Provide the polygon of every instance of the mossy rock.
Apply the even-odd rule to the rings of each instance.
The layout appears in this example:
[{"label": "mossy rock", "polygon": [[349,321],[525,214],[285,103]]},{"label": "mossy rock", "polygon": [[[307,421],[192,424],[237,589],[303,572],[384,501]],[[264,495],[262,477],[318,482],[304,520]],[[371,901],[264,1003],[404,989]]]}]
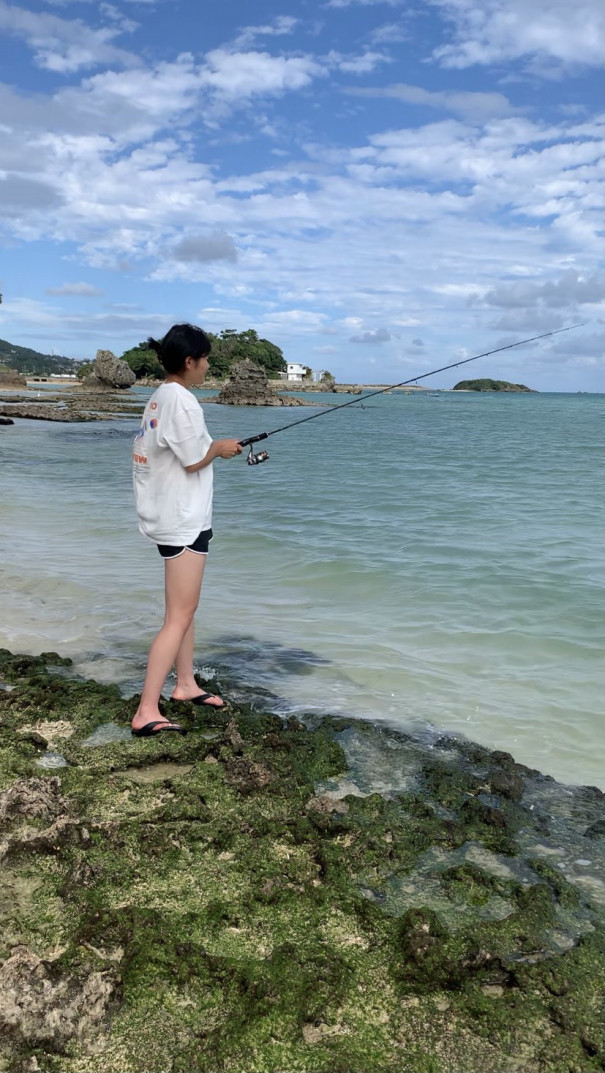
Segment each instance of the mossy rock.
[{"label": "mossy rock", "polygon": [[[1,1068],[48,1073],[187,1073],[299,1071],[313,1073],[427,1073],[445,1070],[491,1073],[520,1069],[542,1073],[601,1069],[599,992],[605,975],[602,917],[556,868],[520,849],[521,833],[538,830],[522,799],[526,770],[479,747],[446,748],[449,760],[426,754],[414,793],[341,797],[324,787],[350,774],[342,744],[342,723],[318,719],[312,728],[237,704],[225,714],[167,702],[165,708],[191,729],[186,738],[122,739],[94,749],[85,743],[92,730],[110,721],[126,730],[136,703],[112,687],[71,677],[54,656],[31,658],[0,654],[2,674],[15,688],[0,694],[0,732],[3,740],[4,896],[0,902],[1,948],[0,1026],[5,1027]],[[37,764],[52,733],[59,734],[66,767],[51,773]],[[44,1019],[34,1002],[36,971],[57,1004],[53,1017]],[[18,1003],[14,990],[16,949],[24,972]],[[400,904],[407,884],[417,904]],[[410,736],[401,735],[402,747],[421,748]],[[371,737],[372,727],[360,724],[359,735]]]}]

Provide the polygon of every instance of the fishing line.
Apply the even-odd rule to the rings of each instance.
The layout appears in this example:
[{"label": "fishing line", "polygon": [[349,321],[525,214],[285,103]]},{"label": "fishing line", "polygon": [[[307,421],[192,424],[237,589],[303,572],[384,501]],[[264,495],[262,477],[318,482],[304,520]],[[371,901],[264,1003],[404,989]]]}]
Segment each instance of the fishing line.
[{"label": "fishing line", "polygon": [[300,424],[326,415],[342,408],[364,402],[368,399],[403,386],[410,385],[420,380],[485,357],[552,336],[583,326],[585,322],[545,333],[491,350],[466,359],[461,360],[409,379],[371,392],[359,398],[357,397],[342,404],[338,404],[320,412],[307,416],[275,429],[238,441],[241,447],[251,446],[247,459],[248,465],[257,465],[269,459],[268,452],[264,451],[254,454],[251,445],[278,433]]}]

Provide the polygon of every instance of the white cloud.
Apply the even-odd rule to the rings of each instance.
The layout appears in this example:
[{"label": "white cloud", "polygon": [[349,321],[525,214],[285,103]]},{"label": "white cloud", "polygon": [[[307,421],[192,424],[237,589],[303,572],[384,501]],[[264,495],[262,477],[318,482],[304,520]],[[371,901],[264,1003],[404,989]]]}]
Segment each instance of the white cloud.
[{"label": "white cloud", "polygon": [[[604,289],[602,277],[596,274],[588,275],[570,267],[559,277],[540,282],[518,280],[488,289],[484,294],[480,304],[492,309],[502,309],[502,313],[490,322],[490,328],[500,331],[530,332],[555,330],[564,326],[571,316],[577,321],[590,316],[593,311],[603,310]],[[474,304],[472,297],[468,304]]]},{"label": "white cloud", "polygon": [[183,53],[172,62],[161,62],[154,66],[117,72],[110,70],[86,79],[81,88],[58,95],[59,102],[68,101],[80,114],[87,115],[112,134],[119,143],[146,138],[170,123],[190,114],[198,102],[201,90],[200,73],[190,53]]},{"label": "white cloud", "polygon": [[119,25],[106,26],[94,29],[80,19],[67,20],[45,12],[37,13],[0,1],[0,29],[23,39],[35,52],[35,59],[39,66],[58,73],[70,73],[85,67],[97,66],[106,63],[130,64],[137,61],[132,54],[113,45],[113,40],[122,33],[133,28],[134,24],[122,21]]},{"label": "white cloud", "polygon": [[376,27],[370,34],[370,40],[372,44],[392,44],[408,40],[410,35],[401,22],[399,23],[389,23]]},{"label": "white cloud", "polygon": [[380,344],[389,341],[392,337],[390,332],[383,328],[374,330],[370,330],[351,336],[349,341],[360,344],[367,344],[371,345]]},{"label": "white cloud", "polygon": [[[53,305],[22,297],[13,299],[6,299],[2,307],[8,337],[22,337],[25,333],[30,340],[42,340],[49,351],[65,341],[77,341],[78,353],[73,356],[84,356],[83,352],[93,357],[96,349],[105,345],[119,344],[133,338],[142,338],[150,334],[162,336],[176,319],[173,313],[119,312],[69,314]],[[182,319],[186,319],[185,311],[179,311]]]},{"label": "white cloud", "polygon": [[435,293],[449,297],[467,299],[469,305],[476,299],[483,297],[487,289],[486,287],[470,282],[465,283],[457,284],[453,283],[435,284],[433,289]]},{"label": "white cloud", "polygon": [[321,328],[326,318],[325,314],[318,312],[310,312],[306,310],[293,309],[267,313],[263,319],[263,324],[276,326],[291,331],[315,331]]},{"label": "white cloud", "polygon": [[446,66],[463,68],[476,64],[495,64],[517,59],[539,59],[565,65],[580,65],[597,66],[602,64],[604,32],[603,23],[603,6],[600,0],[577,0],[572,5],[566,0],[430,0],[455,26],[454,40],[436,49],[433,55]]},{"label": "white cloud", "polygon": [[59,286],[46,288],[46,294],[53,296],[62,296],[60,295],[70,296],[89,297],[102,296],[105,292],[90,284],[83,282],[78,282],[74,283],[66,283]]},{"label": "white cloud", "polygon": [[[195,93],[196,67],[190,57],[167,68],[124,72],[139,114],[126,99],[128,122],[112,136],[55,132],[43,134],[45,113],[41,100],[19,114],[34,126],[26,145],[15,126],[13,190],[17,192],[30,167],[39,173],[40,197],[53,195],[57,211],[44,216],[22,204],[12,232],[15,237],[77,242],[80,261],[99,268],[143,265],[149,279],[213,283],[216,302],[230,306],[244,298],[303,308],[315,319],[304,322],[305,331],[315,330],[318,312],[326,302],[337,312],[363,307],[365,323],[380,323],[390,333],[440,318],[444,309],[459,307],[469,295],[483,296],[495,280],[523,269],[524,280],[544,282],[561,277],[561,256],[576,251],[579,227],[586,274],[591,275],[600,253],[600,239],[590,230],[600,227],[598,159],[602,151],[594,123],[545,127],[517,117],[476,126],[450,121],[408,130],[387,130],[352,149],[340,148],[326,161],[321,145],[313,150],[318,160],[302,158],[287,166],[217,178],[206,164],[188,159],[188,147],[179,138],[153,139],[133,147],[141,128],[145,93],[149,98],[149,124],[154,129],[188,113],[187,102]],[[120,114],[119,78],[109,74],[90,78],[70,109],[49,101],[50,126],[72,126],[93,99],[101,128]],[[212,236],[223,236],[213,253],[227,256],[202,259],[209,249],[195,244]],[[271,331],[284,334],[293,322],[291,313],[271,321]],[[488,306],[475,305],[475,316],[485,316]],[[510,209],[524,222],[512,227]],[[160,258],[167,249],[181,256]],[[231,254],[238,248],[237,269]]]},{"label": "white cloud", "polygon": [[[565,125],[548,127],[512,116],[476,128],[452,121],[431,124],[419,130],[397,130],[387,131],[371,139],[372,147],[366,146],[355,152],[355,173],[368,183],[414,181],[448,185],[450,211],[506,207],[507,211],[539,219],[552,217],[551,227],[561,229],[561,240],[570,246],[586,243],[594,255],[600,243],[599,231],[602,199],[602,183],[600,164],[605,151],[599,137],[585,126],[583,130]],[[460,199],[456,205],[454,190]],[[448,204],[444,196],[442,210]]]},{"label": "white cloud", "polygon": [[276,17],[272,23],[261,25],[253,25],[245,27],[239,31],[234,43],[237,49],[246,48],[255,43],[257,37],[266,36],[282,36],[292,34],[299,23],[299,19],[288,15],[281,15]]},{"label": "white cloud", "polygon": [[490,306],[515,309],[520,307],[533,308],[545,307],[549,309],[569,309],[584,305],[602,305],[605,294],[604,280],[596,274],[586,275],[570,268],[558,279],[549,280],[543,283],[520,281],[491,288],[483,295],[483,302]]},{"label": "white cloud", "polygon": [[[0,226],[8,244],[47,240],[70,262],[123,273],[114,296],[144,300],[155,313],[123,308],[106,310],[107,319],[64,317],[57,309],[31,306],[9,314],[20,332],[49,332],[48,340],[105,338],[128,344],[128,337],[160,332],[176,319],[192,318],[191,307],[157,315],[157,295],[195,294],[201,321],[214,329],[254,326],[298,359],[329,335],[342,342],[343,361],[365,368],[374,343],[385,381],[398,379],[397,362],[414,353],[414,371],[435,366],[434,353],[451,352],[451,337],[470,342],[473,350],[476,331],[510,331],[569,321],[601,259],[601,127],[595,118],[531,121],[485,80],[447,79],[461,88],[428,89],[403,83],[366,90],[367,108],[344,106],[329,78],[366,73],[384,54],[364,50],[363,41],[342,37],[343,51],[313,55],[224,47],[201,57],[187,53],[139,66],[105,70],[55,92],[19,94],[0,86],[0,112],[6,136],[0,192],[5,207]],[[404,126],[414,105],[454,114],[440,122]],[[280,46],[288,26],[280,21],[248,29]],[[257,132],[262,128],[278,140],[279,161],[275,161]],[[54,275],[56,296],[89,292],[68,290],[62,266]],[[290,110],[285,94],[305,96]],[[348,346],[350,335],[368,346]],[[244,138],[244,148],[223,150]],[[325,109],[327,122],[313,122]],[[207,123],[218,129],[208,138]]]},{"label": "white cloud", "polygon": [[325,75],[325,69],[310,56],[274,56],[266,52],[251,51],[243,52],[233,52],[218,48],[206,54],[206,62],[200,73],[200,83],[212,89],[224,101],[239,101],[259,95],[272,95],[301,89],[309,85],[314,78]]},{"label": "white cloud", "polygon": [[344,73],[361,74],[366,74],[372,71],[378,64],[391,62],[391,58],[383,52],[377,52],[369,50],[356,56],[343,57],[336,53],[331,53],[328,58],[331,63]]},{"label": "white cloud", "polygon": [[351,87],[343,91],[350,95],[371,98],[394,98],[406,103],[446,111],[472,121],[482,121],[509,114],[512,109],[506,96],[497,92],[443,91],[429,91],[420,87],[399,83],[378,88],[370,87]]},{"label": "white cloud", "polygon": [[399,6],[403,3],[403,0],[329,0],[326,4],[327,7],[336,8],[345,8],[355,4],[363,6],[376,6],[380,4],[383,4],[394,7]]},{"label": "white cloud", "polygon": [[206,263],[212,261],[236,261],[237,253],[232,237],[225,233],[216,232],[206,235],[187,235],[170,250],[170,257],[177,261],[186,262]]},{"label": "white cloud", "polygon": [[552,352],[566,357],[571,356],[583,359],[587,359],[592,363],[602,355],[603,337],[602,333],[588,332],[560,336],[552,346]]},{"label": "white cloud", "polygon": [[494,331],[512,332],[517,337],[521,334],[529,336],[538,333],[546,333],[552,330],[557,330],[565,326],[567,318],[566,313],[541,308],[533,309],[526,309],[519,308],[509,310],[489,322],[490,329]]},{"label": "white cloud", "polygon": [[10,175],[5,177],[0,177],[0,203],[2,207],[2,213],[7,220],[12,216],[18,221],[25,215],[57,207],[63,199],[53,184],[21,176]]}]

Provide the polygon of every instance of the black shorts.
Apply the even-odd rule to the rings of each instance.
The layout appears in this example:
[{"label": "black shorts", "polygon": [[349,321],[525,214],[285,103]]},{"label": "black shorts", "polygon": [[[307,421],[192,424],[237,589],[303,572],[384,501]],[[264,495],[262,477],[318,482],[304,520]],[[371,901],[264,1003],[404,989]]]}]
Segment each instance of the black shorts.
[{"label": "black shorts", "polygon": [[186,549],[199,554],[208,554],[209,543],[213,536],[213,532],[211,528],[201,532],[198,536],[191,544],[184,546],[176,546],[160,544],[157,545],[160,555],[165,559],[170,559],[180,556]]}]

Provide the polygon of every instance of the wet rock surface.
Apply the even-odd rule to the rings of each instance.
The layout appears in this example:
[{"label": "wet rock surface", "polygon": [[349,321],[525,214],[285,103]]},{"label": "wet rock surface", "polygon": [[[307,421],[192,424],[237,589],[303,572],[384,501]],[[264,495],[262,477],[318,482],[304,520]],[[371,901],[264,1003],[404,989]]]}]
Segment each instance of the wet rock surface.
[{"label": "wet rock surface", "polygon": [[28,779],[18,779],[4,791],[0,793],[0,822],[4,824],[16,818],[38,819],[50,821],[56,819],[66,807],[66,802],[60,795],[60,782],[58,778],[30,778]]},{"label": "wet rock surface", "polygon": [[52,962],[45,962],[26,947],[18,945],[0,968],[0,1030],[5,1040],[11,1041],[16,1052],[22,1046],[42,1045],[60,1054],[73,1039],[83,1044],[103,1022],[117,985],[115,971],[96,971],[80,974],[76,971],[64,972]]},{"label": "wet rock surface", "polygon": [[58,393],[44,392],[44,402],[30,401],[27,396],[8,396],[0,397],[0,415],[6,415],[5,420],[9,423],[14,423],[14,418],[24,418],[72,423],[78,422],[112,420],[118,417],[133,417],[143,413],[143,402],[138,402],[134,396],[125,396],[123,391],[117,394],[117,389],[94,383],[86,385],[72,385]]},{"label": "wet rock surface", "polygon": [[25,418],[48,421],[75,422],[98,420],[95,416],[81,411],[76,411],[64,406],[49,404],[27,403],[10,403],[8,404],[0,404],[0,414],[6,417],[17,418]]},{"label": "wet rock surface", "polygon": [[[228,713],[167,701],[164,712],[190,728],[186,738],[118,739],[97,733],[106,723],[126,728],[138,699],[125,700],[116,687],[69,677],[54,653],[29,658],[0,651],[0,680],[13,688],[0,691],[0,825],[11,850],[4,858],[0,909],[0,1018],[3,1068],[51,1073],[138,1073],[326,1071],[357,1073],[563,1073],[589,1073],[603,1068],[603,987],[605,975],[603,852],[604,795],[594,787],[564,787],[502,753],[453,737],[430,738],[329,716],[284,720],[233,699]],[[66,768],[43,776],[35,765],[59,729]]]},{"label": "wet rock surface", "polygon": [[276,406],[297,406],[304,405],[303,400],[280,395],[269,385],[267,375],[265,370],[248,359],[244,359],[232,365],[229,379],[215,400],[218,404],[231,405]]}]

